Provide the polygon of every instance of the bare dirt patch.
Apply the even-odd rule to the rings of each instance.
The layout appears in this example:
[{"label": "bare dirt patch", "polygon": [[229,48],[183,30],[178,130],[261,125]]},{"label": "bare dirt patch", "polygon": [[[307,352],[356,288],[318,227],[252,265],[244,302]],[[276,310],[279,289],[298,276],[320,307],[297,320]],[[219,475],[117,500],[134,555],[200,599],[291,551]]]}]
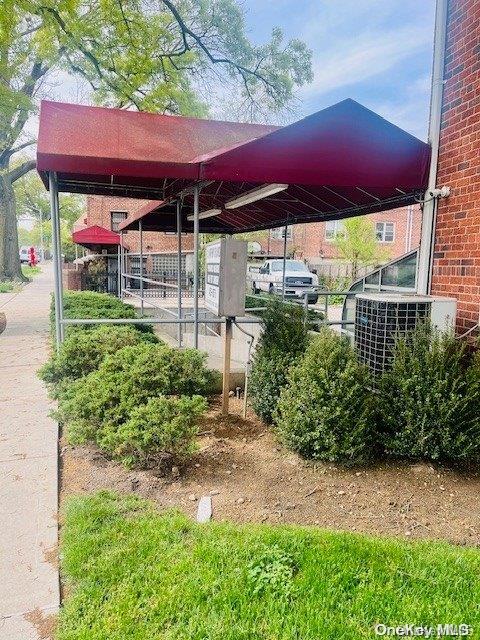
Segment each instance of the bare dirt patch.
[{"label": "bare dirt patch", "polygon": [[156,474],[155,470],[128,471],[118,463],[108,460],[94,447],[62,447],[62,499],[69,495],[106,489],[122,492],[134,492],[156,502],[160,508],[178,507],[194,518],[199,497],[212,494],[214,519],[240,522],[297,523],[346,530],[411,538],[443,539],[459,544],[480,545],[480,479],[478,471],[463,472],[437,465],[396,463],[381,464],[363,468],[345,469],[331,464],[313,464],[303,460],[280,445],[270,430],[250,413],[247,420],[242,420],[240,402],[232,400],[232,416],[222,419],[217,403],[210,411],[202,426],[198,452],[186,467],[168,477]]},{"label": "bare dirt patch", "polygon": [[56,615],[52,614],[45,614],[41,609],[37,608],[32,611],[25,614],[24,618],[34,626],[40,639],[41,640],[54,640],[55,637],[58,619]]}]

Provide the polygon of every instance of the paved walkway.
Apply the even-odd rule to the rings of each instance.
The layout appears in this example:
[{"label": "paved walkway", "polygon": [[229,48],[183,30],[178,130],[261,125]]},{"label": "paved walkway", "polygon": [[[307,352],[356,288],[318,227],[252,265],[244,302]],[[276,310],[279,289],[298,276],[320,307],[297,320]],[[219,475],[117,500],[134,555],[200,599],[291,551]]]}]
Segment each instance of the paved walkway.
[{"label": "paved walkway", "polygon": [[50,406],[44,386],[36,376],[36,371],[47,358],[48,314],[53,281],[52,266],[42,264],[42,273],[17,294],[1,294],[0,299],[0,313],[5,313],[7,320],[6,330],[0,335],[0,616],[0,638],[7,640],[35,640],[46,637],[50,617],[57,612],[59,604],[59,590],[58,571],[56,567],[58,525],[57,520],[57,424],[48,417]]}]

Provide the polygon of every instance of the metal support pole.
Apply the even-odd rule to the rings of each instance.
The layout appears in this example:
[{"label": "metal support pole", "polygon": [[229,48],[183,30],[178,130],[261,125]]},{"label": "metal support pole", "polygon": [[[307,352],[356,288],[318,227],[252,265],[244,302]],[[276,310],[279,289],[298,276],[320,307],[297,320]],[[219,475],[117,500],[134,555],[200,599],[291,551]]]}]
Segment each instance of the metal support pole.
[{"label": "metal support pole", "polygon": [[[182,319],[182,285],[181,281],[182,271],[182,229],[181,210],[182,204],[180,198],[177,202],[177,284],[178,306],[178,319]],[[178,346],[182,347],[182,324],[178,323]]]},{"label": "metal support pole", "polygon": [[62,283],[61,260],[59,245],[59,228],[58,219],[59,215],[58,202],[58,190],[56,176],[53,172],[49,172],[49,183],[52,232],[52,257],[54,272],[54,292],[55,314],[55,338],[57,351],[59,350],[63,337],[63,328],[62,324],[63,312],[63,298]]},{"label": "metal support pole", "polygon": [[118,246],[117,251],[117,283],[118,281],[117,288],[117,293],[119,300],[121,297],[122,282],[121,279],[121,242]]},{"label": "metal support pole", "polygon": [[199,193],[200,189],[198,185],[195,185],[194,192],[194,288],[193,295],[194,299],[193,301],[194,323],[194,347],[198,349],[198,335],[199,331],[198,312],[199,275]]},{"label": "metal support pole", "polygon": [[125,282],[123,274],[125,270],[124,267],[124,258],[123,231],[120,231],[120,299],[123,300],[124,296]]},{"label": "metal support pole", "polygon": [[228,415],[229,409],[230,379],[231,355],[232,327],[232,318],[228,316],[225,320],[223,356],[223,374],[222,397],[222,415]]},{"label": "metal support pole", "polygon": [[288,225],[285,225],[284,229],[284,233],[283,256],[283,267],[282,272],[283,270],[282,285],[282,300],[285,300],[285,292],[286,284],[285,280],[286,268],[286,263],[287,243],[287,239]]},{"label": "metal support pole", "polygon": [[141,314],[142,318],[144,315],[144,294],[143,271],[143,228],[142,219],[139,220],[140,244],[140,294]]}]

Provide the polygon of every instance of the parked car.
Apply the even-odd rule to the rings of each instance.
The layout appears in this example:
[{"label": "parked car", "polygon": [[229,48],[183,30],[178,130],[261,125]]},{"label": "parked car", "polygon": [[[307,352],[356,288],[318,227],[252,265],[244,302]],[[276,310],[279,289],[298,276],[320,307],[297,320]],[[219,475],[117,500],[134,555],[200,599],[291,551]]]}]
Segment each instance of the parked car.
[{"label": "parked car", "polygon": [[[303,299],[307,295],[309,303],[315,304],[318,299],[318,294],[315,288],[318,286],[318,277],[308,269],[307,265],[298,260],[287,259],[285,267],[285,296],[291,298],[296,298]],[[283,259],[269,259],[256,271],[250,270],[251,286],[253,293],[267,292],[271,294],[281,295],[283,290]]]},{"label": "parked car", "polygon": [[30,255],[29,251],[30,247],[26,246],[21,246],[19,250],[20,262],[23,264],[29,264],[30,259]]}]

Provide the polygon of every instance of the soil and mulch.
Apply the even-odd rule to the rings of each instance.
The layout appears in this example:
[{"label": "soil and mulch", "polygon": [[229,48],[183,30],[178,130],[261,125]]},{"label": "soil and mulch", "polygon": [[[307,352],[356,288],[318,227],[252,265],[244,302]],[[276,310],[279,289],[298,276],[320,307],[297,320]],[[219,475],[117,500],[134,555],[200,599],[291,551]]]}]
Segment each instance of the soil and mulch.
[{"label": "soil and mulch", "polygon": [[136,493],[155,502],[160,509],[177,507],[194,519],[200,496],[212,495],[214,519],[238,522],[293,523],[408,538],[441,539],[463,545],[480,545],[480,475],[477,469],[466,471],[423,463],[412,464],[391,462],[360,468],[345,469],[335,465],[307,462],[280,445],[271,430],[249,412],[246,420],[241,419],[241,402],[232,398],[230,417],[221,417],[219,402],[214,403],[202,425],[198,451],[183,468],[171,467],[167,472],[153,469],[128,471],[119,463],[109,460],[95,447],[61,445],[61,497],[105,489],[125,493]]}]

